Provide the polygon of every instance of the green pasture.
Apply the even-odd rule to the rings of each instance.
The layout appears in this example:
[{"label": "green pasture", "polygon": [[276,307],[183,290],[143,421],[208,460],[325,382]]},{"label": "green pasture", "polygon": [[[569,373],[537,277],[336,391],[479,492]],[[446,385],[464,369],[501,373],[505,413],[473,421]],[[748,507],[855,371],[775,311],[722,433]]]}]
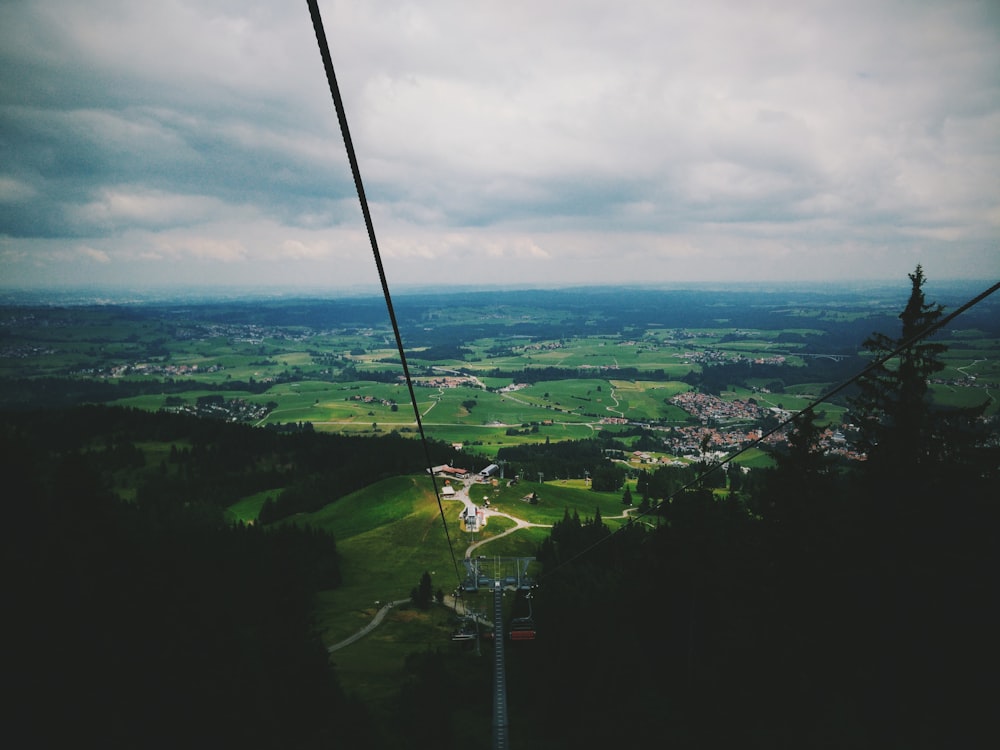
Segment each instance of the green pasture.
[{"label": "green pasture", "polygon": [[[550,530],[545,528],[530,527],[509,535],[497,538],[496,540],[476,549],[475,553],[505,557],[534,557],[540,544],[549,536]],[[487,531],[493,526],[497,519],[491,519]],[[463,539],[463,546],[468,539]]]},{"label": "green pasture", "polygon": [[[498,369],[504,371],[520,371],[530,364],[528,359],[517,354],[497,355],[492,355],[488,357],[482,356],[475,356],[471,359],[462,363],[462,368],[474,373],[478,373]],[[497,379],[492,379],[499,383],[498,388],[511,383],[511,379],[507,378]]]},{"label": "green pasture", "polygon": [[[291,522],[323,529],[334,535],[341,555],[344,585],[328,595],[319,615],[323,640],[329,644],[336,643],[355,632],[370,621],[375,601],[383,602],[407,598],[425,570],[431,574],[435,585],[450,593],[458,583],[436,500],[429,477],[398,477],[375,484],[341,499],[314,513],[297,515]],[[444,501],[446,517],[454,516],[457,522],[450,524],[456,534],[460,502]]]},{"label": "green pasture", "polygon": [[[184,403],[193,406],[199,397],[220,395],[219,391],[203,390],[189,390],[179,394],[154,394],[137,396],[119,399],[109,402],[109,405],[128,407],[151,411],[157,411],[167,407],[167,399],[172,396],[182,399]],[[250,392],[233,390],[235,391],[226,391],[221,394],[226,400],[233,399],[243,399],[249,402],[260,402],[260,397]]]},{"label": "green pasture", "polygon": [[493,393],[479,392],[478,404],[473,414],[482,425],[494,423],[514,426],[558,419],[577,421],[585,421],[592,418],[582,413],[590,402],[573,398],[573,394],[583,393],[595,387],[600,387],[601,381],[585,381],[567,380],[537,383],[517,391],[508,393]]},{"label": "green pasture", "polygon": [[819,397],[832,388],[836,384],[830,383],[802,383],[785,387],[781,393],[761,394],[757,394],[756,398],[759,402],[761,396],[773,400],[787,394],[804,398],[815,398]]},{"label": "green pasture", "polygon": [[765,451],[759,448],[750,448],[734,458],[733,462],[741,466],[745,466],[753,469],[766,468],[771,468],[776,465],[774,459]]},{"label": "green pasture", "polygon": [[466,425],[481,425],[495,423],[506,423],[512,416],[506,407],[501,395],[470,386],[453,388],[446,388],[432,391],[426,388],[428,407],[422,411],[422,420],[443,424]]},{"label": "green pasture", "polygon": [[487,346],[480,353],[480,362],[466,362],[465,366],[474,369],[489,369],[496,368],[514,370],[537,367],[557,367],[569,369],[592,368],[596,374],[609,374],[619,367],[635,367],[641,370],[653,370],[662,369],[678,377],[691,370],[690,366],[679,362],[677,357],[678,351],[672,348],[662,348],[654,342],[642,341],[622,341],[614,337],[578,337],[567,339],[555,339],[528,342],[520,341],[503,342],[512,349],[512,353],[502,356],[485,357]]},{"label": "green pasture", "polygon": [[[263,424],[308,421],[318,425],[363,425],[369,429],[373,422],[393,422],[414,425],[413,413],[408,390],[402,385],[369,382],[353,383],[333,383],[321,381],[298,381],[279,384],[253,399],[256,403],[276,402],[279,406],[267,416]],[[390,404],[394,400],[397,405],[395,412]]]},{"label": "green pasture", "polygon": [[[369,621],[375,610],[374,602],[406,598],[425,570],[431,573],[435,587],[450,593],[458,583],[441,517],[430,479],[420,475],[386,479],[342,498],[313,513],[299,515],[287,522],[324,529],[335,536],[342,559],[344,586],[322,597],[320,619],[324,642],[331,644],[348,637]],[[511,487],[474,484],[469,490],[470,498],[481,503],[483,495],[490,498],[490,508],[531,522],[549,525],[562,519],[565,512],[578,513],[581,519],[593,518],[598,507],[609,528],[617,528],[623,510],[620,493],[596,493],[587,488],[581,479],[540,483],[523,481]],[[513,524],[503,517],[491,517],[484,534],[469,535],[459,525],[460,501],[441,500],[449,535],[457,557],[462,558],[470,543],[495,537]],[[477,554],[531,556],[548,531],[538,528],[519,531],[478,548]],[[248,517],[254,504],[263,502],[263,496],[253,496],[230,508],[233,515]],[[522,499],[535,491],[540,501],[534,506]]]},{"label": "green pasture", "polygon": [[937,377],[950,378],[957,378],[969,376],[974,376],[978,378],[992,378],[995,382],[1000,371],[1000,358],[995,354],[1000,346],[1000,342],[991,339],[989,342],[976,342],[982,346],[976,348],[958,347],[948,350],[942,358],[947,368]]},{"label": "green pasture", "polygon": [[245,524],[255,523],[266,500],[271,499],[275,501],[280,494],[281,488],[268,490],[251,495],[228,507],[225,513],[226,520],[230,522],[241,522]]},{"label": "green pasture", "polygon": [[[505,512],[529,522],[550,525],[562,519],[565,510],[578,513],[581,519],[594,518],[596,508],[600,508],[603,520],[613,529],[621,522],[614,519],[622,515],[621,492],[595,492],[587,487],[584,480],[567,479],[542,482],[532,481],[521,481],[511,487],[503,483],[495,488],[484,485],[473,485],[469,491],[469,498],[480,503],[484,494],[490,498],[490,509]],[[524,499],[535,492],[539,499],[538,505],[532,505]]]},{"label": "green pasture", "polygon": [[690,386],[682,382],[674,381],[663,383],[651,381],[630,381],[612,380],[611,405],[617,400],[617,406],[609,406],[609,415],[618,416],[618,413],[629,419],[640,421],[652,421],[660,419],[683,421],[689,415],[681,409],[668,403],[670,399],[682,392],[690,390]]},{"label": "green pasture", "polygon": [[972,408],[987,403],[986,415],[995,415],[998,411],[997,399],[985,388],[965,386],[956,386],[944,384],[931,384],[931,390],[934,401],[938,405],[956,408]]},{"label": "green pasture", "polygon": [[[527,422],[545,419],[568,418],[571,414],[580,420],[595,419],[607,415],[604,407],[609,403],[610,385],[605,379],[572,379],[555,381],[541,381],[509,394],[504,394],[504,400],[515,413],[519,411],[526,417],[520,422]],[[557,413],[544,414],[548,411]]]},{"label": "green pasture", "polygon": [[447,443],[460,443],[466,446],[476,445],[476,452],[481,452],[481,446],[494,446],[493,455],[498,447],[504,444],[506,440],[514,440],[505,436],[506,428],[493,426],[473,425],[456,425],[440,424],[433,422],[424,422],[424,433],[430,438]]},{"label": "green pasture", "polygon": [[425,434],[434,439],[449,443],[461,443],[482,454],[495,457],[497,451],[500,447],[520,444],[544,442],[546,438],[553,441],[574,440],[586,439],[594,436],[595,428],[586,423],[554,423],[550,425],[539,425],[537,432],[530,432],[525,435],[506,435],[507,427],[476,425],[452,425],[424,422]]},{"label": "green pasture", "polygon": [[[340,682],[352,694],[359,698],[367,705],[376,707],[385,705],[397,695],[401,681],[407,678],[405,667],[408,657],[415,653],[462,647],[448,640],[455,625],[455,614],[450,608],[435,605],[425,612],[406,605],[391,609],[378,628],[350,646],[329,654]],[[471,651],[467,669],[483,671],[478,684],[488,685],[492,662],[487,658],[477,658]],[[358,612],[358,629],[371,620],[378,608],[373,602]],[[338,592],[324,592],[318,598],[319,609],[324,612],[334,606]],[[386,715],[383,720],[392,721],[392,715]]]}]

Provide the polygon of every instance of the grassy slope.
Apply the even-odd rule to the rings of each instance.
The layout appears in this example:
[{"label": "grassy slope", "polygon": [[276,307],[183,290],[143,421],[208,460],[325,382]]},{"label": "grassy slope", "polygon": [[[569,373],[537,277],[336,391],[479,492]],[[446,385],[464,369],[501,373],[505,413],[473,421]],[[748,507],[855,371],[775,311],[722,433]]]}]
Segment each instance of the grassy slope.
[{"label": "grassy slope", "polygon": [[[325,641],[332,644],[354,633],[371,619],[379,602],[406,598],[425,570],[431,573],[435,588],[451,593],[465,569],[455,570],[449,550],[449,537],[459,563],[470,543],[497,536],[514,525],[508,519],[492,517],[484,533],[473,537],[460,529],[458,518],[462,503],[452,500],[441,501],[448,528],[447,536],[429,479],[419,475],[387,479],[351,494],[315,512],[297,516],[289,521],[327,530],[335,536],[342,558],[344,586],[323,596],[320,623]],[[610,528],[616,528],[622,510],[620,493],[593,493],[580,481],[569,480],[542,484],[525,481],[513,487],[473,486],[470,496],[481,501],[480,493],[491,498],[491,507],[531,522],[549,525],[562,518],[566,511],[578,513],[582,519],[594,517],[597,507]],[[531,556],[548,531],[544,529],[525,529],[480,548],[478,553],[508,556]],[[537,492],[541,502],[534,507],[521,499],[532,492]],[[260,500],[252,497],[233,510],[246,514],[251,503]]]}]

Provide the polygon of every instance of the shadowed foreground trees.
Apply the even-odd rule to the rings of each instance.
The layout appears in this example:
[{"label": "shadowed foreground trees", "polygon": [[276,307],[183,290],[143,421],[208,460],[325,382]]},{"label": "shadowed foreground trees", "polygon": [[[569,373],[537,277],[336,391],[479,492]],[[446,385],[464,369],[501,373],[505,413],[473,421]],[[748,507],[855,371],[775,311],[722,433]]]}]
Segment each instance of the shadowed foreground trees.
[{"label": "shadowed foreground trees", "polygon": [[[981,439],[975,413],[939,410],[924,387],[936,350],[918,345],[912,365],[891,363],[862,384],[855,410],[871,455],[859,468],[830,465],[816,449],[816,424],[804,414],[772,471],[752,474],[739,493],[715,495],[705,486],[680,491],[692,478],[686,469],[639,476],[635,491],[664,502],[649,516],[612,534],[602,520],[566,515],[537,552],[545,571],[531,604],[538,638],[507,647],[512,747],[552,750],[609,747],[924,748],[993,746],[996,535],[997,446]],[[219,524],[218,506],[206,501],[174,503],[152,486],[129,506],[107,492],[103,472],[140,470],[132,451],[86,441],[98,413],[122,436],[138,416],[110,409],[0,422],[0,467],[10,487],[2,533],[10,635],[5,676],[15,689],[6,705],[9,732],[49,745],[67,728],[99,744],[132,746],[365,747],[388,735],[436,746],[489,746],[488,659],[429,651],[411,658],[394,709],[395,726],[372,736],[364,708],[344,696],[309,625],[309,593],[336,580],[333,541],[288,529],[286,536]],[[196,488],[212,468],[242,467],[269,435],[247,431],[240,449],[220,445],[221,431],[166,469],[182,488]],[[917,268],[900,338],[871,338],[883,352],[938,313],[922,299],[922,275]],[[331,459],[322,449],[305,449],[302,471],[280,478],[309,477]],[[160,437],[179,434],[165,417]]]},{"label": "shadowed foreground trees", "polygon": [[[538,635],[530,654],[510,648],[512,696],[512,735],[521,747],[682,746],[906,748],[992,747],[998,737],[991,720],[995,659],[996,484],[998,465],[996,444],[984,441],[973,412],[959,415],[936,407],[925,385],[941,350],[934,342],[919,341],[863,382],[854,408],[870,451],[868,461],[850,470],[830,464],[817,448],[812,414],[801,417],[777,466],[725,500],[704,489],[681,491],[659,507],[659,526],[653,530],[635,523],[573,560],[573,544],[581,545],[593,522],[565,519],[538,552],[547,565],[534,605]],[[899,339],[873,335],[874,351],[890,351],[940,315],[940,309],[923,301],[923,273],[916,269]]]},{"label": "shadowed foreground trees", "polygon": [[292,527],[273,531],[221,524],[218,509],[176,498],[174,502],[124,503],[108,491],[88,461],[95,456],[64,444],[52,449],[48,435],[29,424],[0,423],[0,470],[11,492],[5,493],[3,535],[6,629],[4,675],[10,689],[4,705],[7,731],[35,746],[61,746],[67,738],[107,747],[200,747],[295,748],[328,747],[337,740],[365,748],[368,731],[365,710],[343,694],[312,624],[313,593],[339,583],[339,562],[333,537]]}]

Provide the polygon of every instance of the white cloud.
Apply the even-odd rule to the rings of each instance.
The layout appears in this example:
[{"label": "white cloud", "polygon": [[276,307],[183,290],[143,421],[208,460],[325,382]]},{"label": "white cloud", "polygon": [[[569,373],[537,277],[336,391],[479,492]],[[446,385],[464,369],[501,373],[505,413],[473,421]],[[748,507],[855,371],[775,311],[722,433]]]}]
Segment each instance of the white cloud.
[{"label": "white cloud", "polygon": [[292,260],[323,260],[335,254],[329,242],[324,240],[312,241],[306,241],[295,239],[288,239],[280,244],[280,254],[283,259]]},{"label": "white cloud", "polygon": [[77,251],[81,257],[103,264],[111,262],[111,259],[109,255],[106,251],[86,246],[79,246]]},{"label": "white cloud", "polygon": [[246,260],[248,256],[247,249],[239,239],[221,239],[213,237],[200,236],[180,237],[174,236],[169,238],[158,239],[155,243],[157,254],[161,257],[174,260],[180,260],[215,261],[225,263],[231,263]]},{"label": "white cloud", "polygon": [[[990,4],[966,0],[949,3],[710,0],[699,4],[648,0],[514,0],[504,3],[327,0],[321,6],[379,242],[393,276],[416,282],[475,275],[479,264],[504,283],[699,278],[902,276],[917,252],[929,269],[937,257],[950,275],[999,275],[995,248],[1000,232],[1000,16]],[[40,247],[95,248],[125,277],[158,264],[166,276],[187,279],[181,261],[199,261],[202,281],[230,280],[238,267],[247,278],[368,282],[376,273],[307,10],[275,0],[174,0],[158,3],[39,1],[0,5],[0,125],[9,144],[0,181],[0,236],[11,268],[45,267]]]},{"label": "white cloud", "polygon": [[0,176],[0,203],[18,203],[33,198],[37,195],[37,190],[31,185],[25,181],[10,177]]},{"label": "white cloud", "polygon": [[166,227],[203,221],[225,208],[220,201],[208,196],[175,195],[126,186],[117,186],[103,189],[97,199],[74,209],[75,219],[81,223],[114,230],[123,227]]}]

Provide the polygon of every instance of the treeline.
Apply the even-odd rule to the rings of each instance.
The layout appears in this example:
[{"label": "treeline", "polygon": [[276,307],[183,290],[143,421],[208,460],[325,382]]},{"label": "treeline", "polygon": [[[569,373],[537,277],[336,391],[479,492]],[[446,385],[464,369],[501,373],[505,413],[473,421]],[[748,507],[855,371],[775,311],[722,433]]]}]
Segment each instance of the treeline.
[{"label": "treeline", "polygon": [[[112,381],[83,378],[44,377],[36,378],[0,379],[0,410],[56,409],[68,408],[83,403],[103,403],[137,396],[160,395],[169,396],[192,391],[212,391],[222,393],[238,391],[259,394],[264,393],[278,381],[260,382],[252,378],[247,381],[228,380],[216,383],[200,382],[188,379],[176,380],[171,378],[135,380],[120,379]],[[289,382],[298,378],[288,377]]]},{"label": "treeline", "polygon": [[428,451],[435,465],[455,460],[456,454],[451,445],[430,441],[426,453],[420,441],[405,438],[395,433],[374,437],[359,437],[319,434],[299,433],[291,437],[304,443],[302,450],[305,457],[292,482],[273,500],[266,501],[259,514],[260,521],[267,523],[299,513],[314,511],[345,495],[388,477],[426,471]]},{"label": "treeline", "polygon": [[530,367],[519,370],[502,370],[497,368],[481,373],[484,377],[508,379],[512,382],[532,384],[545,381],[552,381],[576,379],[591,379],[604,376],[611,372],[616,379],[631,380],[667,381],[672,379],[662,368],[647,370],[634,367],[623,367],[608,371],[589,369],[567,368],[551,367]]},{"label": "treeline", "polygon": [[545,479],[568,478],[581,478],[590,474],[593,489],[597,491],[613,491],[620,488],[625,477],[625,470],[611,461],[606,454],[606,450],[624,447],[619,443],[605,442],[594,439],[570,441],[500,447],[497,454],[498,459],[508,462],[508,470],[511,475],[523,473],[527,479],[534,480],[540,472]]},{"label": "treeline", "polygon": [[[687,477],[658,470],[653,493],[670,492],[670,501],[613,535],[599,519],[563,518],[537,553],[545,569],[533,606],[539,636],[529,652],[509,648],[510,711],[537,746],[552,748],[639,746],[656,742],[692,747],[989,747],[989,699],[993,672],[983,661],[996,635],[992,593],[998,560],[993,537],[998,512],[991,496],[997,473],[996,456],[942,461],[933,466],[887,460],[846,474],[829,465],[815,449],[815,428],[803,423],[776,469],[761,472],[740,492],[719,496],[697,484],[679,492]],[[630,720],[551,722],[550,716],[599,716],[606,711],[610,685],[628,702]]]},{"label": "treeline", "polygon": [[[47,433],[52,446],[66,451],[90,444],[86,455],[94,468],[109,471],[115,466],[142,468],[146,458],[134,445],[144,442],[170,443],[169,454],[156,465],[128,478],[142,501],[151,504],[172,504],[182,497],[186,503],[222,509],[249,495],[273,489],[274,495],[262,511],[261,521],[267,524],[296,513],[312,511],[383,478],[425,470],[426,457],[421,443],[391,433],[371,438],[320,433],[307,429],[263,429],[180,414],[94,405],[65,410],[6,413],[3,420],[13,428]],[[455,458],[452,446],[432,441],[427,446],[434,460],[442,464]]]},{"label": "treeline", "polygon": [[[224,524],[217,498],[187,492],[151,494],[149,486],[127,503],[114,493],[114,471],[139,469],[142,462],[120,447],[137,435],[167,435],[203,446],[206,435],[185,434],[175,417],[93,408],[62,413],[4,415],[0,423],[0,466],[5,484],[2,541],[5,579],[5,679],[15,688],[6,699],[7,730],[40,746],[63,744],[68,734],[105,746],[134,747],[222,746],[307,748],[338,743],[366,748],[371,731],[364,708],[343,694],[312,621],[314,593],[340,584],[339,556],[332,536],[296,526],[277,529]],[[244,465],[259,458],[259,443],[239,429],[230,438],[211,423],[200,425],[217,436],[213,462]],[[194,470],[201,449],[192,447],[188,461]],[[245,456],[234,447],[243,438],[250,439]],[[183,423],[197,433],[197,423]]]},{"label": "treeline", "polygon": [[[65,409],[84,403],[105,403],[137,396],[162,395],[167,398],[194,391],[222,394],[240,392],[261,395],[277,384],[307,380],[299,373],[289,372],[264,381],[251,378],[247,380],[227,380],[219,382],[204,382],[188,379],[127,379],[109,380],[53,377],[0,379],[0,410]],[[401,371],[376,371],[358,370],[353,365],[327,376],[333,382],[371,381],[385,383],[398,383]]]},{"label": "treeline", "polygon": [[[773,392],[780,392],[791,385],[821,383],[838,384],[846,382],[868,363],[857,356],[850,356],[838,361],[824,357],[808,358],[803,366],[795,366],[772,364],[756,364],[748,360],[705,365],[700,371],[693,370],[680,379],[706,393],[718,395],[734,386],[746,387],[751,379],[768,381],[766,386]],[[850,394],[846,392],[839,395],[841,403]]]}]

